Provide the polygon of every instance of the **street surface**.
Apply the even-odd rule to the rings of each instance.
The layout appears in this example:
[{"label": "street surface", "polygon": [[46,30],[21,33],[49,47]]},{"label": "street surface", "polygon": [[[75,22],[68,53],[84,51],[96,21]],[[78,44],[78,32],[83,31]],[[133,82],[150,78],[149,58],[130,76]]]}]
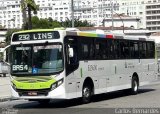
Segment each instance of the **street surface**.
[{"label": "street surface", "polygon": [[121,91],[113,92],[105,94],[97,95],[95,96],[93,102],[92,102],[88,104],[81,104],[80,99],[66,100],[54,100],[49,103],[50,104],[45,105],[41,105],[38,103],[33,101],[21,100],[17,100],[2,102],[0,102],[0,108],[4,109],[2,110],[3,114],[5,110],[12,109],[8,111],[12,111],[16,112],[13,114],[30,114],[28,113],[37,114],[49,114],[54,112],[55,113],[61,114],[66,113],[70,114],[71,113],[76,114],[74,113],[82,114],[87,113],[85,114],[91,113],[95,114],[99,113],[103,113],[103,111],[109,114],[115,113],[115,109],[120,108],[154,108],[158,112],[160,113],[160,109],[156,109],[158,108],[160,108],[160,83],[154,83],[153,85],[143,86],[145,87],[140,87],[139,94],[135,95],[131,95],[129,94],[125,91]]},{"label": "street surface", "polygon": [[0,77],[0,99],[6,98],[10,98],[11,96],[10,82],[10,79],[8,75],[6,76],[8,77]]}]

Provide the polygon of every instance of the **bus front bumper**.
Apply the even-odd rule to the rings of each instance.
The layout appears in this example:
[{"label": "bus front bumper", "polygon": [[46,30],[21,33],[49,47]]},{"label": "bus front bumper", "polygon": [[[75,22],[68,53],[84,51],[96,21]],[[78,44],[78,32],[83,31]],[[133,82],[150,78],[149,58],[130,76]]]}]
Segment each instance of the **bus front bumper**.
[{"label": "bus front bumper", "polygon": [[[41,95],[36,94],[38,95],[33,94],[35,95],[31,94],[33,95],[30,94],[30,95],[27,94],[19,95],[21,94],[14,89],[13,88],[12,86],[11,88],[12,94],[12,98],[21,99],[29,99],[27,100],[32,99],[66,99],[65,90],[63,86],[64,85],[61,85],[53,90],[48,91],[47,95],[39,94]],[[26,93],[29,92],[31,92],[26,90],[25,91]]]}]

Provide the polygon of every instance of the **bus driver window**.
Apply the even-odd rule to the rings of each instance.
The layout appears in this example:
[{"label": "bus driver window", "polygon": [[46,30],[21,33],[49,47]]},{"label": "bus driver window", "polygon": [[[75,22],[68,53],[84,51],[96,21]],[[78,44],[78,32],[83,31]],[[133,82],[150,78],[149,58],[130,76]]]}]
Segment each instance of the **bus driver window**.
[{"label": "bus driver window", "polygon": [[68,51],[69,57],[69,61],[68,61],[70,65],[74,65],[77,64],[77,55],[76,48],[77,47],[68,45]]}]

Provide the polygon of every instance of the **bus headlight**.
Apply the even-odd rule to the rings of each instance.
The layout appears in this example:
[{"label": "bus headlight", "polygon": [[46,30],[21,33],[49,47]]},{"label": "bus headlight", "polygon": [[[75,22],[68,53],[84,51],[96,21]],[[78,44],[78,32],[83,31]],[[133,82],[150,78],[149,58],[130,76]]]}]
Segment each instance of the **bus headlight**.
[{"label": "bus headlight", "polygon": [[55,84],[52,84],[51,88],[52,90],[56,88],[57,87],[57,83],[53,83]]},{"label": "bus headlight", "polygon": [[59,80],[58,81],[51,85],[51,88],[52,90],[56,88],[62,84],[63,82],[63,78]]},{"label": "bus headlight", "polygon": [[57,86],[59,86],[63,83],[63,79],[62,79],[57,82]]}]

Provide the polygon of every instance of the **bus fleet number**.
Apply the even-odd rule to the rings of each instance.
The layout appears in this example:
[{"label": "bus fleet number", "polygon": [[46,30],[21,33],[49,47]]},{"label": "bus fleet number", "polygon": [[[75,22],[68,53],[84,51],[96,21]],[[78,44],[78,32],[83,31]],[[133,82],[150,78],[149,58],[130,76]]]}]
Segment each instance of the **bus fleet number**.
[{"label": "bus fleet number", "polygon": [[13,71],[27,71],[28,69],[28,65],[13,65],[12,68]]}]

